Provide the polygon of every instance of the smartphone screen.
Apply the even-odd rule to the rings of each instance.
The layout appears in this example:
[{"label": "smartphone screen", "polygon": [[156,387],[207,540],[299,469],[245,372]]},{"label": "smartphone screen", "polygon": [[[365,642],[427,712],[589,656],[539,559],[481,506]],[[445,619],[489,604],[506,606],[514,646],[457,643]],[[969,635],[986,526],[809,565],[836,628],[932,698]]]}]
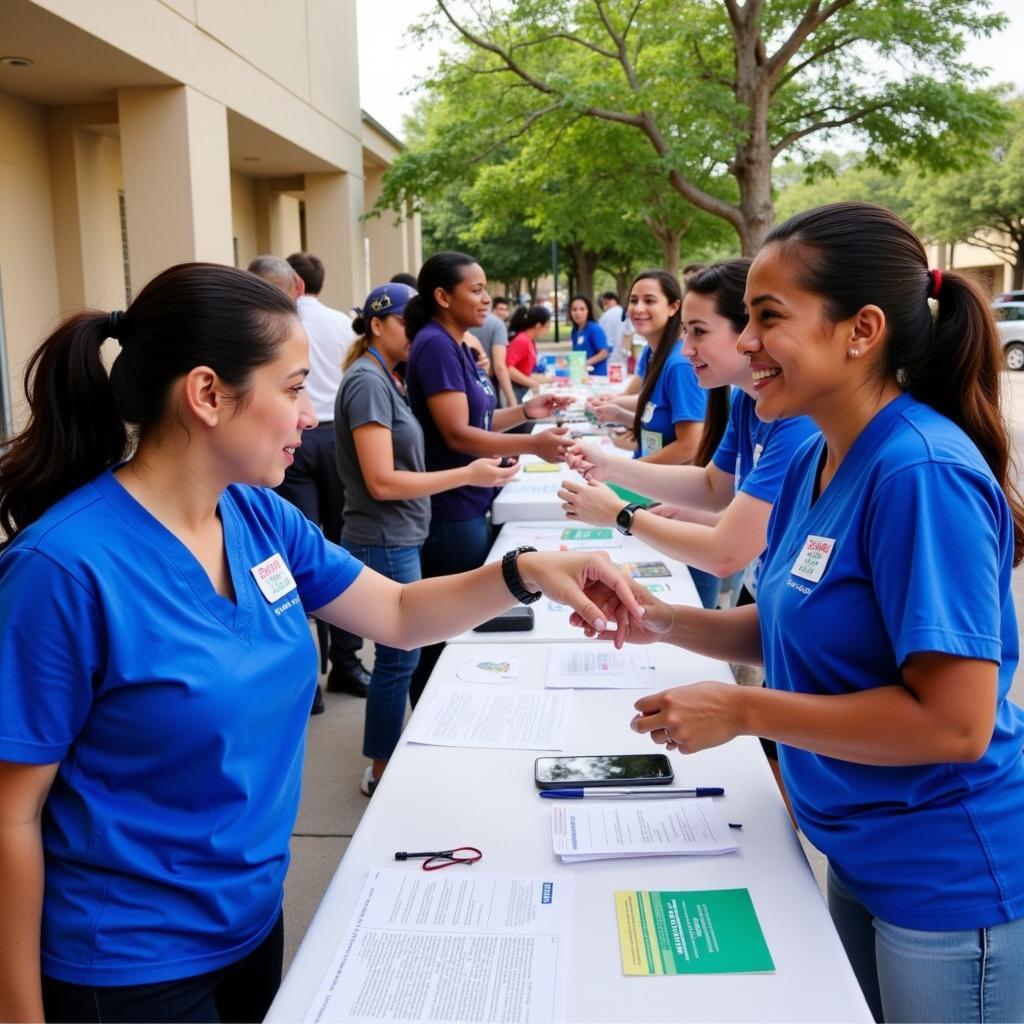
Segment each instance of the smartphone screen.
[{"label": "smartphone screen", "polygon": [[595,786],[633,786],[649,784],[667,784],[673,781],[673,770],[666,754],[632,754],[628,755],[604,755],[537,758],[535,764],[535,780],[538,788],[580,787]]}]

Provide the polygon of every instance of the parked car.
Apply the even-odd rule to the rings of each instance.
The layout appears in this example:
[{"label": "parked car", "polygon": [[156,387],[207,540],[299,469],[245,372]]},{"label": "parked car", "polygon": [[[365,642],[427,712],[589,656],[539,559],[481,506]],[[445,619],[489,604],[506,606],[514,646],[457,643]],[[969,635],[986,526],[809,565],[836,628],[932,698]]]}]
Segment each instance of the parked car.
[{"label": "parked car", "polygon": [[999,304],[1019,302],[1024,302],[1024,290],[1015,290],[998,294],[994,299],[995,303]]},{"label": "parked car", "polygon": [[1016,371],[1024,370],[1024,301],[995,303],[992,308],[996,316],[998,329],[1003,347],[1005,364],[1008,369]]}]

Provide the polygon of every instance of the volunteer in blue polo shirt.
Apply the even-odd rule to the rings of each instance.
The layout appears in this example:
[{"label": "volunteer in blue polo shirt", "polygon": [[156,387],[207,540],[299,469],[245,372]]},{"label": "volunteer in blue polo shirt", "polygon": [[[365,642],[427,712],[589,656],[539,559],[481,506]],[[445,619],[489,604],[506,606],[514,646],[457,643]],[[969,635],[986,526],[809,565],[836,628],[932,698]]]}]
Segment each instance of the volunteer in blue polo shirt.
[{"label": "volunteer in blue polo shirt", "polygon": [[[502,431],[548,416],[569,404],[570,398],[548,394],[538,395],[521,404],[499,410],[490,380],[480,371],[462,338],[470,328],[484,322],[490,305],[485,273],[472,256],[456,252],[442,252],[430,256],[420,269],[417,282],[418,292],[405,306],[406,333],[412,342],[406,373],[410,405],[424,432],[426,469],[431,472],[459,468],[482,456],[514,457],[529,452],[551,463],[563,461],[568,441],[568,428],[558,427],[527,435]],[[488,513],[496,493],[495,488],[465,485],[432,496],[430,530],[421,555],[424,578],[460,572],[482,565],[493,540]],[[434,644],[424,648],[410,685],[410,700],[415,706],[444,645]]]},{"label": "volunteer in blue polo shirt", "polygon": [[1024,554],[1024,510],[1009,478],[1009,440],[999,407],[1000,350],[987,300],[962,276],[929,270],[924,248],[908,227],[886,209],[847,202],[808,211],[775,228],[750,270],[745,298],[752,318],[740,341],[754,372],[758,415],[767,420],[807,414],[823,432],[800,448],[785,477],[771,517],[756,606],[715,613],[669,608],[653,600],[631,640],[665,639],[732,661],[764,661],[769,690],[701,682],[640,699],[635,728],[687,753],[749,733],[774,738],[799,827],[829,857],[829,904],[836,925],[873,1013],[886,1021],[1024,1021],[1024,759],[1024,716],[1007,697],[1019,656],[1010,572]]},{"label": "volunteer in blue polo shirt", "polygon": [[[603,558],[527,553],[459,577],[400,585],[365,568],[269,488],[279,484],[305,431],[317,423],[302,385],[308,372],[308,344],[294,306],[284,294],[252,275],[222,266],[187,263],[151,280],[125,313],[79,313],[60,326],[31,358],[30,421],[0,459],[0,523],[8,539],[0,558],[0,783],[0,1020],[67,1021],[262,1020],[281,978],[282,888],[299,796],[305,728],[316,679],[316,659],[306,613],[396,647],[412,647],[458,632],[541,590],[596,615],[581,587],[601,575],[628,596],[628,587]],[[99,350],[108,337],[121,341],[109,377]]]},{"label": "volunteer in blue polo shirt", "polygon": [[572,324],[571,341],[573,351],[584,352],[587,373],[596,376],[606,377],[610,349],[610,345],[604,331],[595,317],[591,301],[587,296],[580,294],[572,297],[569,306],[569,313]]}]

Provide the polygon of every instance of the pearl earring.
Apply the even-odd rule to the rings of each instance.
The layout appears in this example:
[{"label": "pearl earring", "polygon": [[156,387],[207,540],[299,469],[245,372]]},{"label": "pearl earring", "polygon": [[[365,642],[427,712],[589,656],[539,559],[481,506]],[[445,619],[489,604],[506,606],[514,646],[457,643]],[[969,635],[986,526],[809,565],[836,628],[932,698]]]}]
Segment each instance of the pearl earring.
[{"label": "pearl earring", "polygon": [[858,348],[854,347],[849,349],[849,355],[854,358],[859,357],[860,353]]}]

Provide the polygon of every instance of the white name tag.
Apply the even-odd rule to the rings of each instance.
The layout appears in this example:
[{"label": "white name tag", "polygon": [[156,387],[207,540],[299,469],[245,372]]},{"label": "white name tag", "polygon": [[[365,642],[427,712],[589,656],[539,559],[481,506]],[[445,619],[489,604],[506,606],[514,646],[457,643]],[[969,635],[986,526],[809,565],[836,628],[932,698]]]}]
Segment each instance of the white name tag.
[{"label": "white name tag", "polygon": [[288,593],[296,589],[296,583],[289,570],[283,558],[277,552],[250,569],[259,588],[263,595],[270,604],[275,603]]},{"label": "white name tag", "polygon": [[654,402],[648,401],[645,406],[641,419],[641,423],[649,423],[652,419],[655,413],[657,407]]},{"label": "white name tag", "polygon": [[661,451],[663,446],[663,438],[660,432],[647,430],[641,430],[641,454],[644,456],[651,455]]},{"label": "white name tag", "polygon": [[819,582],[824,572],[835,544],[835,540],[819,536],[809,535],[791,570],[791,574],[813,582]]}]

